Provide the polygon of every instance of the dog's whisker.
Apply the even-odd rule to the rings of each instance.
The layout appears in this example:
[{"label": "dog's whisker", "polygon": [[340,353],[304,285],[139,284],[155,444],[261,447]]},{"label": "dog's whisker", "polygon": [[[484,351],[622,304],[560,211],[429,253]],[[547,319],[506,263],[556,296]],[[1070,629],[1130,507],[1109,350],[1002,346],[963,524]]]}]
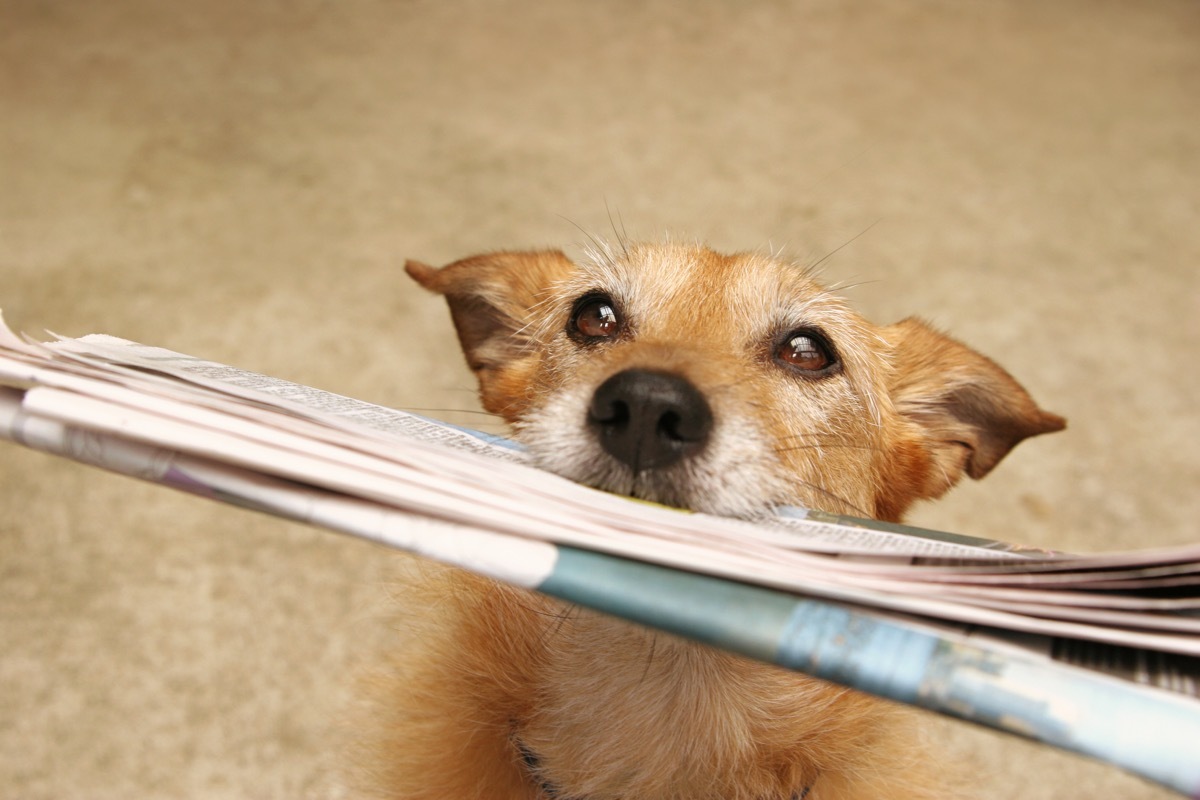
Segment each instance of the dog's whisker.
[{"label": "dog's whisker", "polygon": [[829,437],[846,438],[846,435],[842,432],[827,430],[811,430],[807,431],[800,431],[776,436],[775,441],[785,441],[794,439],[818,437]]},{"label": "dog's whisker", "polygon": [[799,480],[798,483],[807,488],[817,492],[822,496],[841,504],[847,509],[860,517],[869,518],[874,515],[865,509],[861,508],[846,498],[818,484],[809,481]]},{"label": "dog's whisker", "polygon": [[629,259],[628,238],[625,229],[624,223],[620,215],[619,208],[617,212],[617,218],[620,223],[620,229],[613,219],[613,212],[609,205],[607,198],[605,198],[605,208],[608,216],[609,222],[617,241],[621,248],[622,253],[625,258]]},{"label": "dog's whisker", "polygon": [[875,452],[876,448],[864,445],[860,446],[843,444],[804,444],[784,447],[776,447],[772,448],[772,452],[779,454],[798,451],[809,450],[823,451],[827,449],[832,450],[850,450],[866,452]]},{"label": "dog's whisker", "polygon": [[421,407],[405,406],[403,410],[413,413],[424,414],[459,414],[483,416],[489,417],[499,421],[503,420],[501,415],[484,410],[459,408],[437,407]]},{"label": "dog's whisker", "polygon": [[869,443],[849,442],[840,437],[823,437],[817,436],[812,438],[800,437],[784,437],[776,440],[771,446],[775,452],[784,452],[789,450],[808,449],[852,450],[864,452],[877,452],[881,449],[877,445]]},{"label": "dog's whisker", "polygon": [[837,282],[828,287],[829,293],[844,293],[859,287],[883,282],[879,279],[861,279],[861,280]]},{"label": "dog's whisker", "polygon": [[588,239],[597,248],[601,250],[608,250],[607,246],[600,239],[574,220],[562,214],[558,214],[559,217],[574,227]]},{"label": "dog's whisker", "polygon": [[822,264],[843,249],[863,236],[875,227],[882,219],[877,219],[857,234],[832,250],[814,263],[806,267],[806,271],[814,275],[819,274],[819,269]]}]

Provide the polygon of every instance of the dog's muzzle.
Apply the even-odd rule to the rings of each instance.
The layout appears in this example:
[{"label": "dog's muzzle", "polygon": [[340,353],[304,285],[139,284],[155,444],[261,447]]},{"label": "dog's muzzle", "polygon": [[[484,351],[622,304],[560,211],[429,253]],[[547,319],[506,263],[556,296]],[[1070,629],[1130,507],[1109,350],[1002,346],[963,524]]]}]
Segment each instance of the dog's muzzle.
[{"label": "dog's muzzle", "polygon": [[630,368],[607,379],[596,389],[588,410],[588,424],[605,451],[637,473],[669,466],[703,449],[713,428],[713,414],[703,395],[688,381],[674,374]]}]

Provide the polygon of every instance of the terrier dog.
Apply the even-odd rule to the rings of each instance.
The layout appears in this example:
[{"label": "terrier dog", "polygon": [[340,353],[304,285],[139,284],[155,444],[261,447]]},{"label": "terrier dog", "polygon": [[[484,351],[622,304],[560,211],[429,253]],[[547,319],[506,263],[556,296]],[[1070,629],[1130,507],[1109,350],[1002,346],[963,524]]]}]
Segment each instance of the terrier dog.
[{"label": "terrier dog", "polygon": [[[587,263],[575,264],[559,251],[495,253],[468,258],[439,270],[411,260],[405,269],[421,286],[445,296],[468,364],[478,379],[483,406],[506,421],[540,467],[603,490],[710,513],[745,516],[792,504],[897,522],[913,501],[939,497],[965,475],[981,479],[1023,438],[1063,429],[1064,420],[1040,409],[1018,383],[994,362],[912,318],[887,327],[873,326],[797,266],[756,254],[722,255],[706,248],[671,244],[600,246]],[[906,715],[884,701],[446,568],[432,571],[412,602],[426,622],[400,660],[389,698],[394,715],[372,765],[384,795],[396,798],[534,800],[879,800],[941,797],[937,765],[915,746]]]}]

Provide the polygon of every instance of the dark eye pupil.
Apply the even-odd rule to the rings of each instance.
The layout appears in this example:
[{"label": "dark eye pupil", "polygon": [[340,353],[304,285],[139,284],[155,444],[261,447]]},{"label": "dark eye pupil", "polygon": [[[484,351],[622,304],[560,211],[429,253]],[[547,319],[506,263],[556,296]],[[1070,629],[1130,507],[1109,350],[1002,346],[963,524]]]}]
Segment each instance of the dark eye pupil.
[{"label": "dark eye pupil", "polygon": [[607,338],[616,334],[619,324],[616,312],[610,302],[602,300],[596,300],[584,305],[577,313],[575,319],[575,326],[580,333],[587,337]]},{"label": "dark eye pupil", "polygon": [[780,358],[789,364],[805,370],[820,370],[829,365],[831,360],[823,346],[810,336],[801,334],[793,337],[785,343],[780,352]]}]

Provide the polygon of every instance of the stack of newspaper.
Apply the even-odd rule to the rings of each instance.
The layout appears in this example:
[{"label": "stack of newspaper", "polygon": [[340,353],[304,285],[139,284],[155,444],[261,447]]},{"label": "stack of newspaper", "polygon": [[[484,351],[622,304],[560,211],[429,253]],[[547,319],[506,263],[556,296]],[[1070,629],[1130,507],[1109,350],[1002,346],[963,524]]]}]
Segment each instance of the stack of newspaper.
[{"label": "stack of newspaper", "polygon": [[519,447],[504,439],[106,335],[40,343],[17,336],[0,322],[0,438],[207,497],[375,541],[876,694],[991,726],[1108,761],[1195,798],[1200,788],[1200,545],[1158,551],[1076,556],[1028,550],[980,539],[792,508],[755,520],[720,518],[641,503],[588,489],[531,466]]}]

